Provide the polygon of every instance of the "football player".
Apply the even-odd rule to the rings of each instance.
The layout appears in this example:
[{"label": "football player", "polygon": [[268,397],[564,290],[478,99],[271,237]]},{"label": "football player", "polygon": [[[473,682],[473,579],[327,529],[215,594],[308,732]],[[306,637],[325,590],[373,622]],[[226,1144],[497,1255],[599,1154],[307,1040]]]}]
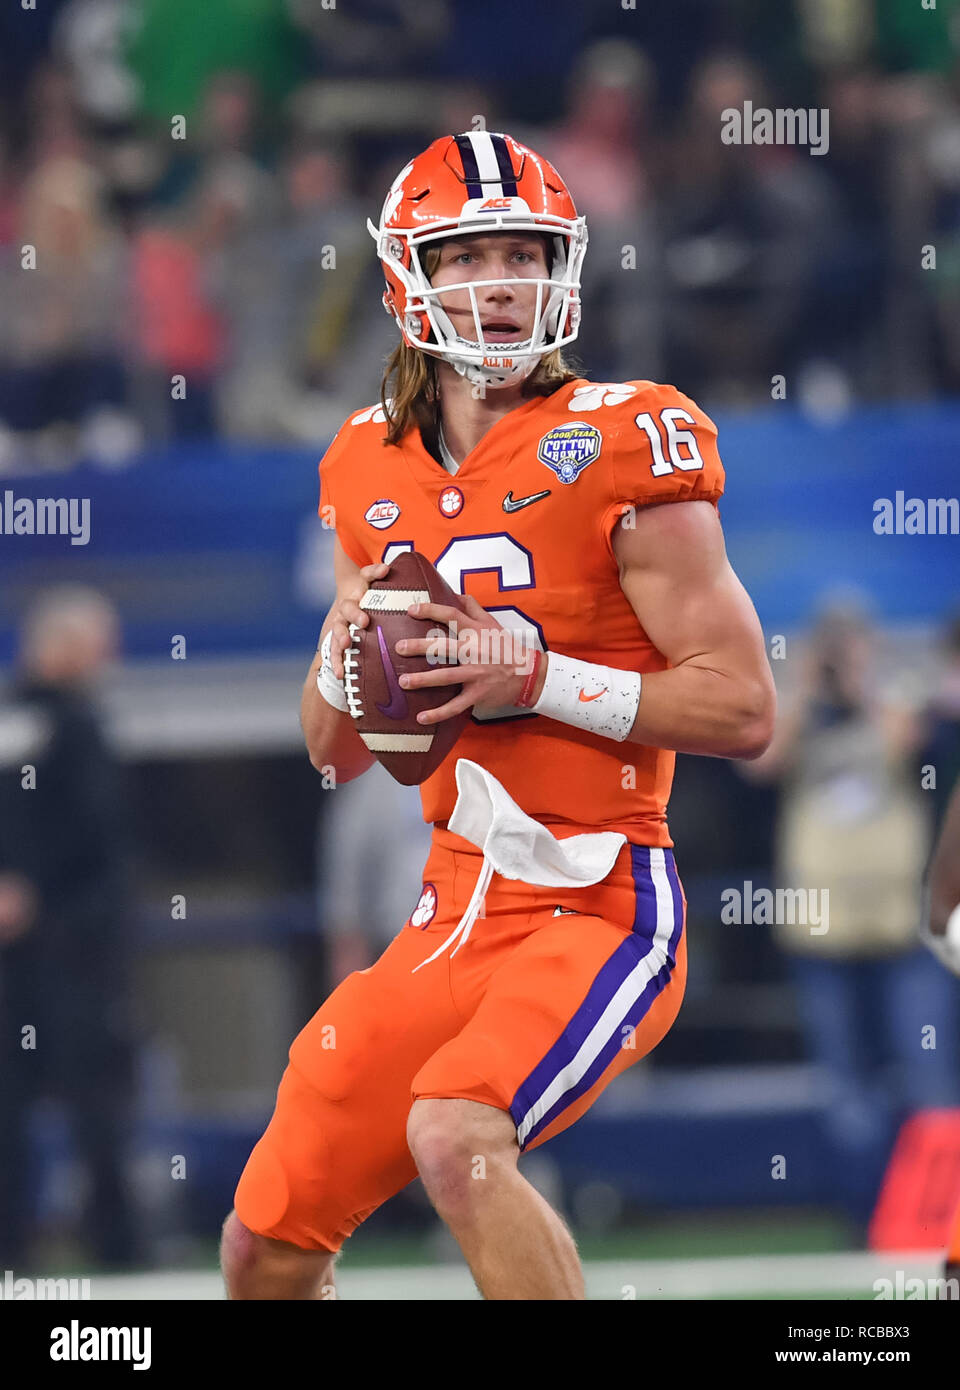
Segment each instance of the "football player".
[{"label": "football player", "polygon": [[[575,1241],[564,1222],[520,1173],[517,1159],[572,1124],[619,1072],[654,1049],[679,1011],[686,976],[685,905],[665,816],[676,752],[753,759],[768,746],[774,717],[774,689],[755,610],[726,558],[717,507],[724,485],[714,423],[676,388],[643,380],[609,383],[581,379],[562,356],[577,334],[586,225],[556,169],[510,136],[482,131],[441,138],[405,166],[389,191],[374,235],[386,282],[384,302],[401,331],[379,404],[349,416],[321,462],[320,516],[336,526],[336,596],[303,690],[302,723],[311,762],[349,780],[373,761],[348,712],[343,660],[367,585],[405,548],[423,553],[466,601],[467,615],[430,603],[411,610],[448,634],[461,692],[421,720],[427,727],[468,708],[472,716],[454,751],[422,785],[423,817],[435,827],[419,902],[377,963],[344,979],[293,1043],[272,1119],[245,1167],[223,1235],[222,1262],[231,1298],[333,1297],[333,1264],[345,1238],[374,1210],[418,1175],[488,1299],[584,1299]],[[455,767],[461,755],[490,772],[537,831],[560,841],[611,830],[625,837],[611,872],[594,886],[563,889],[497,876],[489,883],[483,916],[461,951],[444,949],[478,882],[483,854],[447,827],[457,795]],[[451,681],[449,665],[403,677],[406,687]],[[370,872],[390,825],[370,825]],[[424,655],[427,639],[409,639],[403,650]],[[523,642],[537,653],[519,662]]]}]

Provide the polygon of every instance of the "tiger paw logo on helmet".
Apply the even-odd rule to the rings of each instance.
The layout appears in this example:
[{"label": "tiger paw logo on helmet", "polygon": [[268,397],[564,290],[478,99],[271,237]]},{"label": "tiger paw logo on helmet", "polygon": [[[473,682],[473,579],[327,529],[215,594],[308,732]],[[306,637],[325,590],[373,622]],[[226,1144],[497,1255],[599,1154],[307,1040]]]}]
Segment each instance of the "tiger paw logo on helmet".
[{"label": "tiger paw logo on helmet", "polygon": [[[439,139],[403,167],[386,196],[378,227],[368,220],[367,227],[376,242],[387,286],[382,300],[408,345],[448,363],[475,384],[496,388],[521,383],[547,354],[575,340],[580,322],[580,278],[588,231],[563,180],[549,162],[507,134],[475,131]],[[532,333],[522,341],[509,343],[509,355],[503,354],[504,341],[486,337],[474,294],[477,286],[505,281],[464,281],[433,287],[424,267],[423,250],[447,239],[492,231],[528,232],[547,237],[552,248],[548,276],[523,280],[537,290]],[[475,337],[459,334],[439,298],[458,291],[469,291]]]}]

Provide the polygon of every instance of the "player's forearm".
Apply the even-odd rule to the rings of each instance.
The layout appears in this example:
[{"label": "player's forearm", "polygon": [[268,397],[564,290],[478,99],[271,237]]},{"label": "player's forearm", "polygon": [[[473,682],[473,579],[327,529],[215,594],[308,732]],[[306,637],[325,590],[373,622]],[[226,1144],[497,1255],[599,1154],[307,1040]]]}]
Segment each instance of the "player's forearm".
[{"label": "player's forearm", "polygon": [[750,760],[760,757],[769,746],[773,733],[776,703],[773,681],[762,672],[732,675],[717,669],[688,663],[674,668],[644,675],[637,715],[626,741],[695,754]]},{"label": "player's forearm", "polygon": [[301,702],[301,725],[311,764],[319,771],[333,767],[337,782],[342,783],[351,780],[367,770],[375,760],[359,738],[350,715],[334,708],[320,693],[317,687],[317,674],[320,664],[319,652],[311,666],[304,684]]},{"label": "player's forearm", "polygon": [[953,872],[948,867],[944,873],[931,873],[930,884],[930,930],[936,935],[943,935],[947,922],[955,908],[960,904],[960,874],[953,865]]},{"label": "player's forearm", "polygon": [[628,671],[586,663],[549,653],[539,664],[530,705],[539,713],[610,738],[696,754],[749,759],[760,757],[772,738],[775,712],[775,688],[767,666],[755,662],[730,662],[731,671],[724,670],[721,664],[706,665],[707,658],[697,658],[664,671],[641,675]]},{"label": "player's forearm", "polygon": [[930,929],[937,935],[943,934],[948,919],[960,901],[960,783],[954,791],[946,813],[937,846],[931,861],[928,875],[930,912]]}]

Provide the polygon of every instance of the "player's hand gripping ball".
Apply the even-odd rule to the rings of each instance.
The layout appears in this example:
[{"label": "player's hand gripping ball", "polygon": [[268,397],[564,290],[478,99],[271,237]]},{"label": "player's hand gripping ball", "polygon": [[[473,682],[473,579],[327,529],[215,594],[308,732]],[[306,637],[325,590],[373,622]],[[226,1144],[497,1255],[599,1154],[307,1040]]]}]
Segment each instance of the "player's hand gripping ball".
[{"label": "player's hand gripping ball", "polygon": [[351,643],[343,653],[344,682],[349,711],[364,743],[397,781],[405,785],[419,784],[429,777],[452,749],[469,718],[467,710],[432,725],[417,722],[418,713],[442,706],[460,693],[461,686],[452,679],[457,665],[450,665],[450,683],[406,689],[399,684],[401,675],[444,669],[428,655],[402,655],[396,652],[396,642],[408,638],[426,638],[437,631],[437,621],[409,616],[406,609],[416,603],[439,603],[466,613],[463,598],[455,593],[426,558],[416,552],[403,552],[391,564],[385,577],[373,580],[359,604],[370,618],[366,627],[350,624]]}]

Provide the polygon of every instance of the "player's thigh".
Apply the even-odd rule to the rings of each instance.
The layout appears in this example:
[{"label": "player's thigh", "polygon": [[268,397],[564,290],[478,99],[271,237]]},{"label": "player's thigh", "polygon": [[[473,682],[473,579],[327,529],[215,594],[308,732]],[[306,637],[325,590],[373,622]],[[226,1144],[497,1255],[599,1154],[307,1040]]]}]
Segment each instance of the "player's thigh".
[{"label": "player's thigh", "polygon": [[445,973],[412,972],[424,953],[417,933],[401,932],[372,967],[346,977],[292,1043],[271,1122],[250,1156],[236,1192],[235,1207],[240,1220],[253,1232],[308,1248],[335,1249],[375,1209],[417,1175],[405,1138],[413,1077],[425,1060],[456,1033],[462,1021],[454,1012]]},{"label": "player's thigh", "polygon": [[520,1149],[534,1148],[575,1121],[617,1074],[654,1048],[670,1028],[680,1008],[686,980],[686,952],[683,928],[684,903],[679,895],[675,913],[658,936],[624,928],[599,917],[561,915],[531,934],[492,974],[476,1013],[454,1038],[438,1050],[417,1072],[413,1087],[416,1098],[458,1096],[506,1109],[514,1120]]}]

